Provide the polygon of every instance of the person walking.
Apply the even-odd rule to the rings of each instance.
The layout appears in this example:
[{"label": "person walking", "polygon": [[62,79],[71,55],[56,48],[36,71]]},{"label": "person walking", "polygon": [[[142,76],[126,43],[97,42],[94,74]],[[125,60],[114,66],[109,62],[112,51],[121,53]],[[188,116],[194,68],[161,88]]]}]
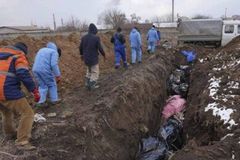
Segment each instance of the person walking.
[{"label": "person walking", "polygon": [[61,75],[60,70],[58,65],[58,61],[61,54],[61,49],[57,47],[55,43],[51,42],[47,43],[46,47],[42,48],[38,51],[34,61],[33,67],[32,69],[34,76],[38,82],[40,94],[41,96],[40,100],[37,105],[39,107],[46,106],[47,96],[49,92],[50,101],[52,105],[59,103],[60,101],[57,90],[57,83],[59,83],[61,79]]},{"label": "person walking", "polygon": [[89,26],[88,33],[87,35],[83,36],[79,47],[81,58],[85,63],[85,64],[87,67],[86,77],[85,84],[88,89],[91,90],[99,87],[97,84],[97,83],[99,76],[99,52],[101,53],[104,58],[104,62],[106,58],[105,55],[105,53],[103,49],[101,44],[100,37],[96,35],[98,31],[97,26],[96,28],[95,24],[91,23]]},{"label": "person walking", "polygon": [[[35,102],[39,101],[40,97],[37,86],[34,82],[32,77],[29,71],[29,65],[26,56],[28,52],[28,47],[23,42],[19,42],[14,45],[0,48],[0,111],[2,115],[3,130],[6,139],[12,139],[17,138],[15,142],[16,146],[21,149],[28,150],[32,150],[36,148],[30,144],[29,140],[31,137],[31,133],[33,122],[34,117],[34,113],[32,109],[24,95],[24,94],[21,90],[21,82],[25,86],[27,90],[33,94]],[[20,119],[18,127],[17,132],[13,124],[14,122],[14,114],[20,114]]]},{"label": "person walking", "polygon": [[155,48],[157,43],[159,40],[159,36],[156,30],[154,24],[150,30],[149,30],[147,35],[148,47],[147,52],[148,50],[148,52],[153,54],[155,52]]},{"label": "person walking", "polygon": [[133,66],[136,62],[136,59],[140,64],[141,62],[141,52],[142,54],[141,50],[142,42],[140,33],[137,30],[135,26],[131,31],[130,34],[129,38],[130,42],[131,50],[131,63]]},{"label": "person walking", "polygon": [[127,62],[126,54],[126,50],[125,47],[126,49],[125,43],[126,41],[124,35],[122,33],[122,29],[119,27],[118,27],[116,32],[111,39],[111,43],[115,44],[114,45],[115,59],[115,69],[118,69],[120,67],[120,63],[121,59],[122,59],[124,67],[126,68],[128,67]]},{"label": "person walking", "polygon": [[158,30],[157,29],[158,39],[159,39],[157,43],[158,46],[160,46],[161,36],[161,32]]}]

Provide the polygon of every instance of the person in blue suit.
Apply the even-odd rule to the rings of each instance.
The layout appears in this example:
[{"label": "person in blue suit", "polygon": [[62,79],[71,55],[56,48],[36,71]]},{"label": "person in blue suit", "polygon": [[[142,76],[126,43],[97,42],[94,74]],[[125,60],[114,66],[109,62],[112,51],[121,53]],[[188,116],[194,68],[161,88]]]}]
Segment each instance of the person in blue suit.
[{"label": "person in blue suit", "polygon": [[180,52],[181,54],[185,56],[188,63],[191,63],[195,61],[197,55],[196,54],[194,51],[190,51],[184,50]]},{"label": "person in blue suit", "polygon": [[137,59],[140,64],[141,62],[141,52],[142,54],[141,49],[142,43],[141,36],[137,29],[136,28],[135,26],[131,31],[130,34],[129,38],[130,42],[131,50],[131,64],[135,64],[136,62]]},{"label": "person in blue suit", "polygon": [[58,65],[58,61],[61,54],[61,49],[58,48],[55,43],[51,42],[49,42],[46,47],[43,48],[38,51],[36,56],[35,59],[32,70],[35,77],[38,83],[39,87],[40,96],[41,96],[40,100],[38,103],[40,106],[45,104],[47,97],[48,92],[49,94],[50,100],[52,104],[56,104],[59,100],[57,90],[57,83],[60,82],[61,76],[60,70]]},{"label": "person in blue suit", "polygon": [[115,44],[114,45],[115,59],[115,67],[117,70],[120,66],[120,62],[122,58],[122,60],[125,68],[129,67],[127,65],[126,51],[125,47],[126,49],[125,43],[126,41],[124,35],[120,32],[123,30],[119,27],[118,27],[116,32],[111,39],[111,43]]},{"label": "person in blue suit", "polygon": [[159,36],[156,30],[154,24],[150,30],[149,30],[147,35],[148,47],[147,51],[150,53],[154,53],[155,52],[155,48],[157,43],[159,40]]}]

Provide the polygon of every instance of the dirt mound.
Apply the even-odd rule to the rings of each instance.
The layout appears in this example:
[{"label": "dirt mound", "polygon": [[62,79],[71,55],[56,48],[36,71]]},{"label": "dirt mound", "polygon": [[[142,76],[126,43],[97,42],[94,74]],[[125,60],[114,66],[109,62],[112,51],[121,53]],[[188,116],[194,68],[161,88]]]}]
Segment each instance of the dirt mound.
[{"label": "dirt mound", "polygon": [[[160,117],[161,109],[166,98],[166,80],[172,69],[172,64],[174,61],[174,57],[171,51],[166,52],[164,51],[143,61],[143,64],[130,67],[127,71],[123,70],[118,70],[113,73],[113,56],[112,45],[109,41],[111,34],[101,34],[100,36],[108,57],[107,63],[100,62],[101,70],[100,84],[101,88],[93,92],[88,92],[85,88],[81,86],[84,75],[84,65],[80,59],[78,48],[79,43],[75,34],[66,37],[62,36],[49,37],[45,37],[41,39],[36,39],[25,36],[20,37],[12,41],[6,41],[0,42],[1,45],[8,45],[18,41],[22,41],[29,45],[30,54],[27,56],[32,64],[35,53],[49,41],[55,41],[62,49],[63,53],[60,62],[60,66],[63,76],[60,93],[64,99],[62,104],[43,110],[44,116],[48,121],[44,123],[35,123],[33,131],[33,139],[32,143],[37,146],[38,150],[31,152],[23,152],[16,149],[12,140],[1,145],[1,150],[15,155],[20,159],[31,159],[54,160],[67,159],[71,160],[82,159],[96,159],[101,160],[112,159],[129,159],[133,158],[138,146],[138,141],[142,134],[143,129],[149,129],[152,133],[158,126]],[[9,156],[0,153],[2,159],[7,159]]]},{"label": "dirt mound", "polygon": [[235,48],[240,48],[239,43],[240,45],[240,36],[236,37],[230,42],[225,46],[224,45],[223,50],[227,50],[228,51],[233,50],[233,51],[237,49]]},{"label": "dirt mound", "polygon": [[183,159],[187,160],[194,159],[207,159],[239,159],[239,143],[238,145],[239,137],[239,122],[240,114],[239,116],[240,94],[239,86],[240,78],[239,80],[240,74],[239,70],[240,64],[240,38],[238,37],[217,52],[205,52],[203,56],[199,54],[199,60],[196,64],[191,76],[192,77],[190,89],[188,98],[189,102],[188,109],[186,113],[185,127],[188,139],[191,140],[184,150],[177,153],[174,159],[178,160]]},{"label": "dirt mound", "polygon": [[[30,65],[32,65],[35,56],[37,52],[40,48],[45,46],[47,42],[52,41],[56,43],[62,50],[62,56],[59,63],[60,65],[60,69],[62,73],[63,80],[61,83],[61,89],[60,91],[63,95],[66,91],[67,92],[73,88],[81,86],[83,83],[85,72],[85,66],[83,62],[81,61],[78,47],[80,43],[80,35],[76,33],[73,33],[68,36],[62,36],[44,37],[40,39],[36,39],[32,37],[25,36],[21,36],[13,40],[4,40],[0,42],[0,46],[4,46],[11,45],[17,42],[21,41],[27,44],[29,48],[29,51],[28,58],[30,62]],[[108,61],[105,62],[107,63],[100,62],[101,72],[108,72],[112,70],[112,68],[114,56],[112,49],[112,44],[111,44],[109,39],[110,39],[109,35],[104,34],[100,34],[100,36],[104,45],[104,48],[106,51]]]}]

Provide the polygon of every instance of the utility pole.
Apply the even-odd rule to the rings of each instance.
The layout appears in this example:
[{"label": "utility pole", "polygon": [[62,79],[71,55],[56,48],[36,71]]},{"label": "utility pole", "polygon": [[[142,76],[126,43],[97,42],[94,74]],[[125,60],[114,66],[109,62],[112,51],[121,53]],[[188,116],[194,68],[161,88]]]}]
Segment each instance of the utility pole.
[{"label": "utility pole", "polygon": [[56,24],[55,15],[53,13],[53,20],[54,28],[54,32],[56,29]]},{"label": "utility pole", "polygon": [[61,24],[63,28],[64,25],[63,18],[61,18]]},{"label": "utility pole", "polygon": [[227,19],[227,8],[225,8],[225,19]]},{"label": "utility pole", "polygon": [[172,22],[174,22],[174,0],[172,0]]},{"label": "utility pole", "polygon": [[71,16],[72,20],[72,26],[75,27],[75,23],[74,18],[75,17]]}]

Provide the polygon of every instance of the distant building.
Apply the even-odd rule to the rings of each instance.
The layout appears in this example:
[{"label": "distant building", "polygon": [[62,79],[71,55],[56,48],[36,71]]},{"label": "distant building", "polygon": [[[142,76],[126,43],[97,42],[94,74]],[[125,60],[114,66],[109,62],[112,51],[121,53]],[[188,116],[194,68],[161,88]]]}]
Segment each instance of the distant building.
[{"label": "distant building", "polygon": [[0,35],[15,34],[22,34],[37,33],[49,33],[51,31],[50,28],[40,28],[36,26],[0,26]]},{"label": "distant building", "polygon": [[153,23],[156,27],[161,29],[162,28],[177,28],[177,22],[162,22],[160,23]]},{"label": "distant building", "polygon": [[240,20],[240,15],[233,15],[232,18],[234,20]]}]

